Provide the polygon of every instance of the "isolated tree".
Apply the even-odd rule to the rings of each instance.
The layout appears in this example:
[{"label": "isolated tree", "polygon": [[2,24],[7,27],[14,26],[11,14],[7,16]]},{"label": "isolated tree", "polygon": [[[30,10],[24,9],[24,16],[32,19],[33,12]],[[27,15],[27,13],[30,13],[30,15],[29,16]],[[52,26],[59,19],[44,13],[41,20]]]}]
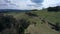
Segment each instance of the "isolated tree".
[{"label": "isolated tree", "polygon": [[11,24],[13,24],[14,26],[15,22],[15,17],[14,19],[12,15],[8,15],[0,14],[0,32],[7,28],[11,28]]},{"label": "isolated tree", "polygon": [[[18,27],[18,33],[20,34],[24,34],[25,29],[27,29],[30,24],[30,22],[25,19],[24,20],[23,18],[19,20],[20,24],[20,27]],[[18,26],[19,26],[19,25],[18,24]]]}]

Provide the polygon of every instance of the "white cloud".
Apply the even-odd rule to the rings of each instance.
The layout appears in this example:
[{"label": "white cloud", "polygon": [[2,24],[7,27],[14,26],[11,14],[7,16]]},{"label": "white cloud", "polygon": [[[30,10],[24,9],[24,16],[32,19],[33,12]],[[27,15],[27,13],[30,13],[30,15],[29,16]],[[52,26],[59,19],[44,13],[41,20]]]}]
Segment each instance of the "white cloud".
[{"label": "white cloud", "polygon": [[[46,8],[50,6],[53,6],[51,7],[55,6],[60,5],[59,2],[60,4],[60,0],[44,0],[44,3],[43,1],[42,6],[38,4],[34,3],[30,0],[8,0],[12,2],[7,3],[3,0],[0,0],[0,9],[41,9],[42,7]],[[28,5],[32,5],[33,6],[28,6]],[[1,5],[4,4],[6,5]]]},{"label": "white cloud", "polygon": [[43,7],[47,8],[48,7],[52,7],[57,6],[57,3],[60,3],[60,0],[44,0],[43,4],[42,2],[43,6]]}]

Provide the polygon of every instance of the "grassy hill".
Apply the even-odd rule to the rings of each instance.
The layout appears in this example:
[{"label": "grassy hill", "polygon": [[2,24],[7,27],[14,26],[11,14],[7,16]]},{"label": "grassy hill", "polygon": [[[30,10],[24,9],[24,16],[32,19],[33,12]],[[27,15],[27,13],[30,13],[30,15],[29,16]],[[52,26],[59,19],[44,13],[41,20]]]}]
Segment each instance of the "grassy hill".
[{"label": "grassy hill", "polygon": [[[4,13],[5,15],[13,15],[14,16],[14,18],[19,19],[23,18],[23,19],[25,19],[30,22],[30,24],[29,27],[27,29],[26,28],[24,32],[25,34],[60,34],[60,28],[59,28],[59,30],[56,30],[56,26],[58,28],[58,26],[60,27],[60,11],[56,12],[53,11],[52,12],[47,11],[47,9],[43,9],[43,10],[31,11],[31,12],[7,12],[7,13]],[[5,34],[6,32],[3,33],[3,34]],[[58,23],[58,25],[55,24]],[[51,23],[51,24],[48,23]],[[52,24],[52,25],[51,25]],[[2,32],[1,32],[2,33]]]}]

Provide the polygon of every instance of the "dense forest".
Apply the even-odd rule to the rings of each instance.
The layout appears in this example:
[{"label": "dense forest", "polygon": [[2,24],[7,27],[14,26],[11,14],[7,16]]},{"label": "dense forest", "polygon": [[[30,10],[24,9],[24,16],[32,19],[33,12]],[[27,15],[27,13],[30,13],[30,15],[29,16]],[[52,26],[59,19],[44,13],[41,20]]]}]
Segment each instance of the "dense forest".
[{"label": "dense forest", "polygon": [[49,12],[50,10],[52,12],[53,11],[57,12],[60,11],[60,6],[55,6],[57,7],[51,7],[47,8]]}]

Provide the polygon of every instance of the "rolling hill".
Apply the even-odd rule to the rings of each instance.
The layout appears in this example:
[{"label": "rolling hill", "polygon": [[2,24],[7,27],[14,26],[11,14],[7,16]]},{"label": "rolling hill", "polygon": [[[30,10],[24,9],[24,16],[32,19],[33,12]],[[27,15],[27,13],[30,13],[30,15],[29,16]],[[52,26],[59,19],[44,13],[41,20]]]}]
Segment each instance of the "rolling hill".
[{"label": "rolling hill", "polygon": [[[5,12],[5,13],[3,13],[4,15],[12,15],[14,18],[16,18],[17,22],[16,22],[16,25],[14,26],[19,25],[16,28],[18,28],[18,32],[22,32],[20,31],[22,29],[23,30],[23,33],[22,34],[24,33],[24,34],[60,34],[60,11],[56,12],[55,11],[49,12],[47,9],[43,9],[43,10],[29,11],[29,12],[21,12],[19,11],[17,12],[17,10],[13,10],[13,11],[16,11],[16,12],[12,12],[12,10],[9,10],[9,12]],[[20,34],[15,32],[17,32],[16,29],[14,27],[11,27],[12,28],[7,30],[6,28],[4,31],[0,32],[0,34]],[[22,24],[23,27],[21,29],[18,28]],[[27,23],[30,23],[28,25],[26,25]],[[22,19],[21,21],[20,19]],[[23,22],[24,24],[22,24]],[[25,27],[27,27],[26,29]],[[25,30],[23,30],[25,28]],[[0,13],[0,14],[2,14]],[[11,11],[11,12],[10,11]],[[19,20],[20,20],[20,21]],[[24,20],[24,21],[23,21]],[[25,23],[26,23],[26,24]]]}]

